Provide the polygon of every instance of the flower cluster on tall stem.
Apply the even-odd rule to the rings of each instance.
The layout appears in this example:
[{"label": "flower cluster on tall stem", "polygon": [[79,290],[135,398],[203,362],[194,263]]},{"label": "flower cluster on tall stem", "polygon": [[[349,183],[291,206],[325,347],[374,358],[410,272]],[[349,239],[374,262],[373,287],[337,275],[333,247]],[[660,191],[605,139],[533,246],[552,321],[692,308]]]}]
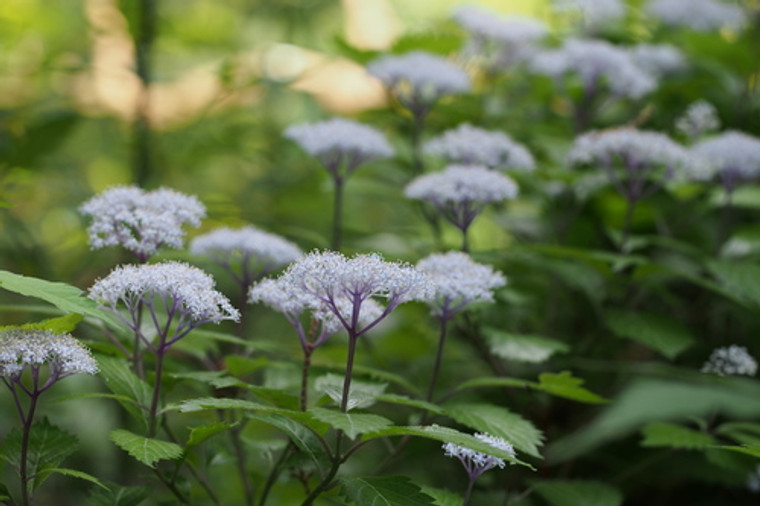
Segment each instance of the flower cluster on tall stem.
[{"label": "flower cluster on tall stem", "polygon": [[[12,394],[15,407],[22,425],[21,451],[18,470],[21,484],[21,506],[31,505],[31,483],[36,477],[29,474],[29,445],[33,422],[40,396],[60,380],[76,374],[94,374],[98,372],[98,367],[89,350],[77,340],[68,334],[56,334],[48,331],[15,329],[0,333],[0,377]],[[28,397],[28,404],[25,410],[21,398],[22,394]]]},{"label": "flower cluster on tall stem", "polygon": [[[158,264],[130,265],[118,267],[106,277],[97,281],[89,290],[88,296],[110,311],[114,312],[156,358],[154,391],[149,413],[149,435],[154,437],[157,427],[157,418],[164,359],[171,346],[201,324],[212,322],[217,323],[223,320],[239,320],[239,314],[226,297],[214,289],[214,280],[200,269],[178,262],[167,262]],[[141,313],[146,310],[156,336],[146,334],[141,324]],[[134,363],[141,364],[141,356],[133,356]],[[135,367],[140,372],[142,367]]]}]

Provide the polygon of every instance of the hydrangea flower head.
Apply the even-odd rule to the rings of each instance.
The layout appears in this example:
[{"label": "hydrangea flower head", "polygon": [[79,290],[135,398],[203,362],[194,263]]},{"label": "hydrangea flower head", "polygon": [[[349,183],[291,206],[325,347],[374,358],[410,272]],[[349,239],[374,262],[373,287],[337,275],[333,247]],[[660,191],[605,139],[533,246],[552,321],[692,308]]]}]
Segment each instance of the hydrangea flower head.
[{"label": "hydrangea flower head", "polygon": [[422,51],[414,51],[401,55],[385,55],[369,63],[367,67],[367,71],[382,82],[390,90],[400,103],[418,117],[424,116],[436,101],[443,97],[469,91],[471,85],[469,77],[464,71],[441,57]]},{"label": "hydrangea flower head", "polygon": [[625,15],[625,4],[620,0],[554,0],[554,8],[560,13],[576,12],[580,14],[582,24],[589,28],[595,28],[618,21]]},{"label": "hydrangea flower head", "polygon": [[666,44],[647,44],[643,43],[634,46],[629,50],[635,64],[651,75],[657,78],[672,73],[682,70],[686,67],[686,60],[682,52],[672,45]]},{"label": "hydrangea flower head", "polygon": [[732,5],[716,0],[650,0],[646,6],[646,11],[665,25],[677,27],[683,27],[698,31],[711,31],[726,28],[737,29],[746,24],[747,16],[743,9],[736,5]]},{"label": "hydrangea flower head", "polygon": [[352,120],[341,118],[335,118],[325,121],[290,126],[285,132],[285,136],[300,145],[307,153],[316,158],[329,170],[334,177],[341,175],[341,169],[347,175],[363,164],[374,160],[393,156],[394,152],[390,145],[382,134],[373,128]]},{"label": "hydrangea flower head", "polygon": [[472,222],[487,204],[515,198],[518,192],[516,183],[506,176],[482,166],[449,165],[444,171],[422,175],[410,182],[405,189],[405,194],[408,198],[430,202],[449,221],[463,231],[467,229]]},{"label": "hydrangea flower head", "polygon": [[534,44],[547,35],[548,31],[544,24],[534,19],[519,17],[506,17],[483,7],[471,5],[465,5],[455,9],[452,17],[470,36],[465,53],[484,56],[491,66],[499,66],[504,67],[523,60],[531,51]]},{"label": "hydrangea flower head", "polygon": [[676,129],[681,133],[693,140],[709,132],[717,130],[720,126],[720,120],[718,116],[717,110],[713,104],[704,100],[697,100],[689,105],[684,114],[677,119],[675,123]]},{"label": "hydrangea flower head", "polygon": [[727,131],[715,137],[701,141],[693,146],[693,153],[700,159],[706,162],[713,173],[717,174],[727,191],[731,192],[739,183],[760,177],[760,139],[739,131]]},{"label": "hydrangea flower head", "polygon": [[221,227],[193,239],[190,244],[190,252],[195,255],[206,256],[216,263],[230,268],[234,265],[240,263],[243,272],[242,278],[251,278],[265,274],[286,265],[301,256],[302,252],[299,247],[277,235],[265,232],[252,226],[246,226],[238,229],[226,227]]},{"label": "hydrangea flower head", "polygon": [[118,186],[109,189],[82,204],[79,211],[93,219],[88,229],[90,245],[93,249],[119,245],[132,252],[142,261],[146,260],[162,246],[181,248],[183,244],[184,232],[181,228],[187,224],[198,227],[206,212],[205,208],[196,197],[183,194],[167,188],[162,188],[148,192],[133,186]]},{"label": "hydrangea flower head", "polygon": [[[503,469],[506,464],[505,460],[452,443],[446,443],[442,446],[445,456],[458,458],[465,468],[471,480],[473,480],[485,472],[496,467]],[[484,433],[477,433],[473,436],[483,442],[493,447],[506,452],[514,458],[515,454],[513,446],[504,439]]]},{"label": "hydrangea flower head", "polygon": [[[339,253],[329,251],[319,252],[315,251],[302,257],[291,264],[275,282],[274,286],[283,294],[296,294],[302,307],[329,311],[354,338],[370,329],[400,304],[414,300],[427,300],[434,294],[428,277],[411,265],[384,261],[379,254],[362,254],[348,258]],[[261,289],[253,288],[251,297],[274,306],[273,299],[266,300],[261,293]],[[279,306],[293,313],[296,306],[288,306],[281,295]],[[370,316],[378,315],[370,321]]]},{"label": "hydrangea flower head", "polygon": [[[123,303],[132,315],[140,303],[151,307],[161,301],[167,309],[169,319],[178,314],[181,324],[193,327],[208,322],[218,323],[223,320],[239,320],[239,313],[224,295],[214,289],[215,283],[211,276],[199,269],[180,262],[166,262],[154,264],[127,265],[116,268],[106,277],[98,280],[89,290],[88,297],[121,316],[117,306]],[[135,330],[133,321],[127,323]]]},{"label": "hydrangea flower head", "polygon": [[741,375],[754,376],[757,371],[757,361],[750,355],[745,347],[734,345],[730,345],[732,346],[715,349],[711,354],[708,360],[702,367],[701,372],[714,374],[722,376]]},{"label": "hydrangea flower head", "polygon": [[26,369],[37,371],[43,364],[47,364],[49,369],[49,376],[48,385],[62,378],[76,374],[97,374],[98,366],[88,349],[76,339],[67,334],[56,334],[49,331],[35,330],[14,329],[0,332],[0,376],[18,380]]},{"label": "hydrangea flower head", "polygon": [[451,318],[471,303],[488,302],[493,302],[493,290],[506,284],[506,278],[499,272],[494,270],[489,266],[474,262],[468,254],[461,252],[449,252],[442,254],[432,254],[418,262],[417,267],[429,275],[435,287],[435,298],[428,302],[435,317],[445,320]]},{"label": "hydrangea flower head", "polygon": [[567,74],[576,74],[581,80],[585,90],[596,89],[601,85],[605,85],[614,96],[638,99],[656,88],[656,80],[636,64],[630,54],[625,50],[605,41],[599,40],[590,40],[570,39],[560,49],[537,54],[532,60],[530,64],[533,71],[556,79],[564,78]]},{"label": "hydrangea flower head", "polygon": [[438,137],[427,142],[423,149],[428,154],[442,158],[450,163],[470,165],[482,165],[492,169],[512,169],[530,171],[535,170],[535,162],[530,152],[522,145],[514,141],[505,133],[498,131],[489,131],[465,123],[454,129],[448,130]]}]

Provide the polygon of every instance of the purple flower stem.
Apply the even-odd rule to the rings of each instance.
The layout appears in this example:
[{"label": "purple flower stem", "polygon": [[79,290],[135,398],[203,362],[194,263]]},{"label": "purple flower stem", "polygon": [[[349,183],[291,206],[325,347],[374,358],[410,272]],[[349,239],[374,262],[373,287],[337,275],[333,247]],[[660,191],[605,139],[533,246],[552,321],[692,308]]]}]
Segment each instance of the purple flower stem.
[{"label": "purple flower stem", "polygon": [[462,505],[463,506],[468,506],[474,485],[477,478],[477,476],[470,475],[468,486],[466,490]]},{"label": "purple flower stem", "polygon": [[439,373],[442,360],[447,328],[448,319],[442,316],[440,319],[440,332],[436,356],[426,399],[429,403],[432,401]]}]

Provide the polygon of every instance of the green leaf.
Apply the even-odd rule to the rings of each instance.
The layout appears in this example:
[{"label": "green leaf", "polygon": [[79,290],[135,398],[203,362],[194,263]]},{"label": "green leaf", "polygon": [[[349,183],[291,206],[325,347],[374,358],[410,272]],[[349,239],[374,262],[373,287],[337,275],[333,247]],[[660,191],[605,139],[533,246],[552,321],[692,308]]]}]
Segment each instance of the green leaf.
[{"label": "green leaf", "polygon": [[552,506],[620,506],[623,501],[623,496],[619,490],[605,483],[592,481],[572,480],[548,480],[533,482],[533,486],[536,492]]},{"label": "green leaf", "polygon": [[527,335],[521,335],[509,333],[490,328],[486,328],[484,332],[492,353],[497,356],[506,359],[534,363],[538,363],[546,361],[555,353],[561,352],[562,353],[569,351],[570,348],[566,344],[556,340],[542,337]]},{"label": "green leaf", "polygon": [[585,453],[597,446],[617,438],[625,436],[647,423],[657,421],[685,420],[694,417],[702,417],[722,413],[731,418],[750,418],[760,416],[760,387],[756,381],[742,378],[711,378],[695,373],[693,382],[653,379],[642,379],[634,382],[617,396],[616,400],[595,420],[576,433],[554,442],[547,450],[553,461],[562,461]]},{"label": "green leaf", "polygon": [[604,403],[607,401],[598,395],[589,391],[582,387],[584,380],[579,378],[574,377],[570,371],[564,371],[557,374],[551,373],[544,373],[539,375],[539,384],[534,388],[553,395],[585,403]]},{"label": "green leaf", "polygon": [[483,442],[471,435],[460,432],[454,429],[433,424],[428,426],[394,426],[385,428],[376,432],[368,433],[363,436],[362,440],[371,440],[379,437],[398,436],[416,436],[439,441],[445,443],[451,443],[506,460],[512,463],[519,464],[534,469],[531,465],[516,458],[507,452]]},{"label": "green leaf", "polygon": [[97,357],[100,375],[104,380],[107,387],[117,396],[116,398],[128,413],[137,421],[142,424],[143,430],[148,428],[148,410],[152,397],[152,389],[147,383],[136,376],[131,370],[128,362],[124,359],[102,356]]},{"label": "green leaf", "polygon": [[73,469],[61,468],[47,468],[40,471],[40,475],[46,476],[53,474],[59,474],[88,481],[106,490],[110,489],[95,477],[87,473]]},{"label": "green leaf", "polygon": [[429,487],[422,487],[422,491],[433,498],[435,506],[461,506],[463,501],[462,496],[446,490]]},{"label": "green leaf", "polygon": [[653,314],[615,311],[608,311],[606,315],[606,323],[615,334],[620,337],[631,339],[657,351],[667,358],[672,360],[694,343],[694,339],[686,328],[676,321]]},{"label": "green leaf", "polygon": [[641,442],[641,446],[646,447],[666,447],[680,449],[705,449],[717,443],[716,439],[706,433],[691,429],[675,424],[663,422],[652,422],[643,427],[642,434],[644,438]]},{"label": "green leaf", "polygon": [[239,425],[239,422],[230,423],[226,422],[220,422],[212,424],[192,427],[185,446],[186,449],[190,449],[202,443],[211,437],[217,434],[228,430]]},{"label": "green leaf", "polygon": [[442,408],[432,403],[416,399],[409,398],[409,397],[396,394],[383,394],[378,396],[376,400],[379,402],[383,402],[393,404],[407,406],[425,410],[437,414],[441,414],[444,412]]},{"label": "green leaf", "polygon": [[4,331],[13,329],[28,330],[40,330],[47,331],[58,334],[62,334],[69,333],[75,329],[78,323],[82,321],[83,315],[76,313],[71,313],[64,316],[44,320],[37,322],[29,323],[17,326],[4,326],[0,327],[0,331]]},{"label": "green leaf", "polygon": [[[347,411],[356,408],[366,408],[375,404],[377,397],[383,393],[387,385],[385,384],[372,383],[354,380],[351,384],[347,404]],[[315,384],[315,389],[319,392],[329,396],[337,405],[341,405],[343,393],[344,376],[332,374],[327,374],[316,379]]]},{"label": "green leaf", "polygon": [[145,500],[149,494],[149,487],[123,487],[116,484],[110,484],[110,490],[94,489],[89,496],[87,504],[90,506],[137,506]]},{"label": "green leaf", "polygon": [[713,446],[712,448],[731,451],[740,453],[748,455],[755,457],[760,458],[760,445],[754,444],[756,445],[749,445],[735,446],[725,445]]},{"label": "green leaf", "polygon": [[340,480],[342,485],[341,493],[349,502],[358,506],[425,506],[434,505],[433,499],[425,493],[407,477],[399,476],[391,476],[387,477],[358,477],[344,478]]},{"label": "green leaf", "polygon": [[715,261],[707,264],[709,269],[718,282],[722,290],[722,294],[750,308],[755,309],[760,308],[760,265],[743,262],[725,262]]},{"label": "green leaf", "polygon": [[458,403],[445,406],[446,415],[454,420],[475,430],[503,438],[512,444],[517,449],[534,457],[542,458],[537,448],[543,444],[543,435],[532,423],[507,409],[487,404],[467,403]]},{"label": "green leaf", "polygon": [[155,463],[161,460],[175,460],[181,458],[183,454],[183,450],[179,445],[172,443],[143,437],[123,429],[118,429],[110,432],[110,440],[134,458],[149,467],[153,468]]},{"label": "green leaf", "polygon": [[328,424],[333,427],[343,431],[348,437],[353,439],[360,434],[377,431],[386,427],[392,425],[392,421],[381,416],[372,414],[345,413],[335,410],[316,407],[308,411],[317,419]]},{"label": "green leaf", "polygon": [[108,323],[115,328],[120,328],[124,325],[112,314],[98,307],[96,302],[88,298],[80,296],[83,292],[78,288],[61,282],[52,282],[36,278],[19,275],[8,271],[0,270],[0,288],[26,296],[37,298],[52,304],[66,313],[76,313],[94,317]]},{"label": "green leaf", "polygon": [[742,444],[756,445],[760,445],[760,424],[749,422],[728,422],[723,424],[722,424],[715,429],[715,434],[723,435],[732,439]]},{"label": "green leaf", "polygon": [[266,423],[275,427],[287,434],[291,441],[314,462],[318,469],[329,462],[329,457],[324,448],[315,434],[305,426],[293,420],[278,414],[249,414],[249,418]]},{"label": "green leaf", "polygon": [[225,409],[258,410],[268,412],[279,410],[267,405],[242,399],[226,398],[205,397],[203,398],[190,399],[181,402],[176,407],[181,413],[188,413],[197,411]]},{"label": "green leaf", "polygon": [[[48,476],[42,473],[42,469],[55,468],[67,457],[77,451],[79,444],[78,439],[74,436],[51,424],[46,417],[32,426],[29,439],[27,467],[28,476],[35,477],[31,488],[36,489],[44,480]],[[23,433],[21,428],[13,428],[0,446],[0,458],[7,461],[16,469],[20,469],[21,461],[21,450]]]}]

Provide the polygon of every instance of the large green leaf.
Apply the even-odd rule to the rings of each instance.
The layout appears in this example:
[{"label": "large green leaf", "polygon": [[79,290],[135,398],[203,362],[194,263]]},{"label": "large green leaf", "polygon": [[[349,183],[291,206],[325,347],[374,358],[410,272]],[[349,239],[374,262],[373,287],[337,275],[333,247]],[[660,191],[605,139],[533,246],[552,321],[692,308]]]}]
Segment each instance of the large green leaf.
[{"label": "large green leaf", "polygon": [[694,339],[686,328],[676,321],[653,314],[637,312],[607,311],[606,316],[606,323],[615,334],[620,337],[631,339],[657,351],[671,360],[694,343]]},{"label": "large green leaf", "polygon": [[358,435],[371,432],[375,432],[391,425],[392,421],[379,415],[359,413],[344,413],[340,411],[316,407],[308,410],[315,418],[324,422],[337,429],[341,430],[350,438],[354,438]]},{"label": "large green leaf", "polygon": [[286,434],[297,448],[306,454],[315,464],[318,469],[329,462],[328,454],[313,431],[301,424],[287,417],[277,414],[248,414],[249,418],[263,422],[278,428]]},{"label": "large green leaf", "polygon": [[485,334],[492,353],[497,356],[506,359],[534,363],[538,363],[546,361],[555,353],[563,353],[569,351],[569,346],[557,340],[536,336],[514,334],[493,329],[485,329]]},{"label": "large green leaf", "polygon": [[135,420],[142,424],[143,430],[148,428],[148,411],[152,397],[152,389],[147,383],[136,376],[131,370],[128,362],[124,359],[102,356],[97,357],[100,375],[104,380],[107,387],[115,394],[118,401]]},{"label": "large green leaf", "polygon": [[[33,488],[37,488],[49,474],[42,471],[58,467],[65,458],[77,451],[79,444],[76,437],[51,424],[45,417],[40,421],[33,424],[30,435],[28,450],[27,469],[28,476],[34,477],[32,484]],[[13,428],[0,446],[0,458],[8,462],[17,469],[20,469],[23,432],[20,428]]]},{"label": "large green leaf", "polygon": [[40,471],[40,475],[44,476],[48,476],[51,474],[58,474],[88,481],[106,490],[110,489],[95,477],[87,473],[73,469],[61,468],[47,468]]},{"label": "large green leaf", "polygon": [[100,308],[95,301],[81,296],[83,292],[79,288],[60,282],[53,282],[41,279],[16,274],[8,271],[0,270],[0,288],[26,296],[37,298],[52,304],[66,313],[76,313],[97,318],[116,328],[120,328],[124,325],[112,314]]},{"label": "large green leaf", "polygon": [[58,334],[63,334],[72,332],[76,327],[78,323],[82,321],[83,317],[80,313],[72,313],[59,317],[47,319],[37,322],[28,323],[16,326],[4,326],[0,327],[0,332],[13,329],[30,330],[38,330],[47,331]]},{"label": "large green leaf", "polygon": [[444,409],[432,403],[396,394],[382,394],[377,397],[376,401],[387,403],[412,407],[428,411],[437,414],[442,414]]},{"label": "large green leaf", "polygon": [[489,377],[477,378],[463,382],[459,387],[459,391],[467,389],[491,387],[524,388],[542,391],[546,393],[580,402],[595,404],[607,402],[604,398],[582,387],[584,380],[573,376],[568,370],[560,373],[544,373],[539,376],[539,383],[515,378],[503,377]]},{"label": "large green leaf", "polygon": [[219,422],[211,424],[198,426],[190,428],[190,433],[187,441],[185,445],[185,449],[190,449],[204,442],[213,436],[222,432],[224,432],[239,425],[239,422],[232,423],[224,422]]},{"label": "large green leaf", "polygon": [[717,444],[717,440],[709,434],[671,423],[663,422],[652,422],[643,427],[642,431],[643,439],[640,446],[649,447],[666,447],[680,449],[706,449],[711,446]]},{"label": "large green leaf", "polygon": [[350,503],[359,506],[431,506],[435,504],[432,497],[426,494],[406,477],[400,476],[391,476],[387,477],[354,477],[341,479],[341,493]]},{"label": "large green leaf", "polygon": [[520,464],[533,469],[531,465],[513,456],[508,452],[492,446],[476,438],[472,435],[463,433],[454,429],[433,424],[428,426],[394,426],[385,428],[375,432],[364,434],[362,440],[371,440],[379,437],[398,436],[416,436],[439,441],[445,443],[451,443],[503,459],[516,464]]},{"label": "large green leaf", "polygon": [[642,379],[634,382],[617,396],[616,400],[595,420],[579,431],[552,444],[547,452],[553,460],[560,461],[580,455],[603,443],[629,434],[649,422],[684,420],[694,417],[700,417],[721,413],[733,418],[760,417],[760,386],[756,381],[740,378],[712,378],[696,375],[694,382],[664,380],[660,379]]},{"label": "large green leaf", "polygon": [[620,506],[623,501],[623,496],[619,490],[605,483],[593,481],[571,480],[549,480],[533,482],[533,489],[552,506]]},{"label": "large green leaf", "polygon": [[543,435],[532,423],[507,409],[487,404],[469,403],[457,403],[445,406],[445,411],[447,415],[456,421],[473,429],[503,438],[512,444],[517,449],[534,457],[541,458],[538,449],[543,443]]},{"label": "large green leaf", "polygon": [[[348,411],[355,408],[366,408],[375,404],[377,397],[383,393],[387,385],[380,383],[372,383],[354,380],[352,382],[348,397],[347,406]],[[344,376],[332,374],[327,374],[317,378],[315,382],[315,389],[319,392],[326,395],[332,399],[337,405],[341,405],[343,394]]]},{"label": "large green leaf", "polygon": [[179,445],[172,443],[155,439],[143,437],[123,429],[117,429],[110,433],[110,440],[137,460],[149,467],[153,468],[156,462],[160,460],[175,460],[181,458],[183,454],[183,449]]},{"label": "large green leaf", "polygon": [[431,487],[422,487],[422,491],[433,498],[435,506],[461,506],[463,501],[462,497],[459,495],[450,491]]},{"label": "large green leaf", "polygon": [[723,294],[753,309],[760,309],[760,265],[743,262],[714,261],[708,264],[709,269],[718,282]]}]

